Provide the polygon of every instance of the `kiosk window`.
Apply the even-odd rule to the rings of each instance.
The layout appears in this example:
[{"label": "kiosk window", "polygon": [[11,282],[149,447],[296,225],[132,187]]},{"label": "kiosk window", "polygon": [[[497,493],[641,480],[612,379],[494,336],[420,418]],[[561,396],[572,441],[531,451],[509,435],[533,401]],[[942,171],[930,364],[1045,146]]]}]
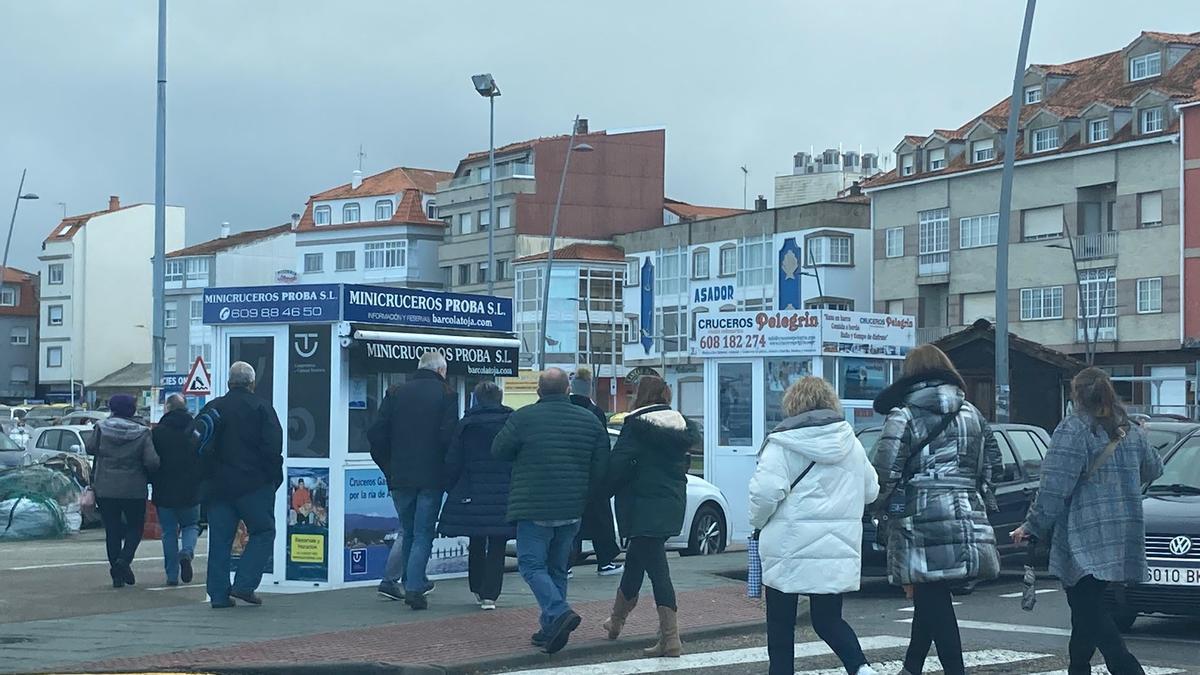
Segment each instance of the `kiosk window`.
[{"label": "kiosk window", "polygon": [[747,363],[719,363],[718,368],[719,405],[718,414],[718,446],[751,446],[753,441],[752,398],[753,365]]},{"label": "kiosk window", "polygon": [[273,387],[274,341],[273,337],[229,337],[230,364],[241,360],[254,367],[256,378],[254,393],[265,401],[269,405],[274,406]]},{"label": "kiosk window", "polygon": [[783,412],[782,407],[783,395],[791,384],[803,377],[812,374],[812,364],[811,359],[801,359],[770,358],[764,360],[764,392],[765,430],[770,430],[787,417]]}]

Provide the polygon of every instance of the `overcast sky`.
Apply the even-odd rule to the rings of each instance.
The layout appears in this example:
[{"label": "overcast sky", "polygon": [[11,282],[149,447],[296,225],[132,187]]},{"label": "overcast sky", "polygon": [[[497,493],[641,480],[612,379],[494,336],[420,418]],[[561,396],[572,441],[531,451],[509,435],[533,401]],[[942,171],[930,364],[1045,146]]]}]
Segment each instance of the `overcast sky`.
[{"label": "overcast sky", "polygon": [[[229,221],[235,231],[277,225],[302,208],[309,194],[348,181],[362,143],[367,174],[398,165],[451,170],[465,153],[487,147],[487,107],[470,86],[469,75],[490,70],[504,93],[497,103],[497,143],[567,132],[575,113],[589,118],[592,130],[660,126],[667,128],[667,195],[696,203],[742,206],[741,164],[750,167],[750,195],[773,195],[773,176],[789,172],[794,151],[843,145],[890,153],[903,134],[959,125],[1007,95],[1025,3],[1016,0],[822,0],[732,3],[727,0],[563,2],[445,2],[273,0],[193,0],[168,6],[168,202],[187,207],[188,243],[215,237],[220,221]],[[155,0],[0,2],[0,212],[6,222],[22,167],[30,169],[25,188],[42,196],[20,208],[10,262],[34,270],[40,242],[62,215],[102,209],[111,193],[126,202],[153,201],[156,21]],[[1195,0],[1139,2],[1137,11],[1097,11],[1098,6],[1129,7],[1120,0],[1042,0],[1034,23],[1030,63],[1057,63],[1122,48],[1142,30],[1200,31],[1200,9]]]}]

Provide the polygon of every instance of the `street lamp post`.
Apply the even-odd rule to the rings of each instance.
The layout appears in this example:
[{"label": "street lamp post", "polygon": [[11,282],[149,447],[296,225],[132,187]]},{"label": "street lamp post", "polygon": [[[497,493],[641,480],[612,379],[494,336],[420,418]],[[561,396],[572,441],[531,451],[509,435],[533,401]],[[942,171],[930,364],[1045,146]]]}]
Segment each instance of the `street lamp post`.
[{"label": "street lamp post", "polygon": [[151,376],[152,408],[157,412],[158,393],[163,372],[165,346],[164,307],[165,282],[166,192],[166,44],[167,15],[166,0],[159,0],[158,9],[157,79],[155,167],[154,253],[152,267],[152,323],[151,328],[152,358]]},{"label": "street lamp post", "polygon": [[15,224],[15,220],[21,200],[36,200],[40,197],[34,193],[22,193],[27,170],[23,169],[13,209],[7,234],[2,262],[0,262],[0,282],[2,282],[4,273],[7,269],[7,261],[9,253],[12,235]]},{"label": "street lamp post", "polygon": [[539,351],[538,366],[539,370],[545,370],[545,352],[550,286],[559,216],[567,176],[572,152],[589,152],[594,149],[591,145],[584,143],[577,146],[574,143],[579,124],[578,114],[574,121],[568,143],[551,225],[547,260],[542,288],[541,309],[541,322],[540,326],[541,336],[538,342]]},{"label": "street lamp post", "polygon": [[494,231],[497,225],[494,199],[495,195],[495,152],[494,129],[494,101],[501,93],[494,79],[490,73],[476,75],[471,78],[477,92],[482,96],[489,99],[489,175],[488,198],[489,205],[487,293],[491,296],[494,292],[495,274],[494,243]]}]

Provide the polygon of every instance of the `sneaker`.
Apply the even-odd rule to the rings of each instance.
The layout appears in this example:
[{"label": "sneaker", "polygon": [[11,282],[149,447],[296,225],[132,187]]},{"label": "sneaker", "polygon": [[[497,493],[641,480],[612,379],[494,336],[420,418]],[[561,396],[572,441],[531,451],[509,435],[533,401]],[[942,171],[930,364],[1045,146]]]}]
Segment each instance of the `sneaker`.
[{"label": "sneaker", "polygon": [[578,628],[581,622],[581,617],[572,610],[568,610],[554,621],[550,628],[548,639],[542,650],[548,654],[555,654],[566,646],[571,632]]},{"label": "sneaker", "polygon": [[136,584],[136,579],[130,563],[126,562],[118,562],[117,571],[122,575],[124,583],[131,586]]},{"label": "sneaker", "polygon": [[623,571],[623,565],[615,563],[608,563],[608,564],[598,567],[597,574],[602,577],[605,576],[611,576],[621,574]]},{"label": "sneaker", "polygon": [[423,596],[428,596],[433,593],[436,589],[436,583],[430,582],[428,588],[423,592]]},{"label": "sneaker", "polygon": [[532,645],[539,648],[544,647],[547,642],[546,636],[539,630],[538,632],[534,633],[531,637],[530,641]]},{"label": "sneaker", "polygon": [[236,602],[231,598],[223,601],[215,601],[210,604],[213,609],[222,609],[231,608],[236,606]]},{"label": "sneaker", "polygon": [[485,599],[480,601],[480,608],[483,610],[496,610],[496,601],[494,600]]},{"label": "sneaker", "polygon": [[412,610],[424,610],[428,608],[428,602],[424,594],[413,592],[411,593],[406,593],[405,602]]},{"label": "sneaker", "polygon": [[192,564],[192,557],[189,555],[184,555],[179,558],[180,580],[186,584],[192,582],[194,575]]},{"label": "sneaker", "polygon": [[573,578],[573,570],[572,568],[568,568],[567,573],[567,578],[569,579]]},{"label": "sneaker", "polygon": [[859,668],[855,675],[879,675],[879,673],[868,664],[865,664]]},{"label": "sneaker", "polygon": [[382,581],[377,588],[378,595],[387,599],[395,601],[405,600],[405,593],[402,587],[394,581]]},{"label": "sneaker", "polygon": [[256,606],[261,606],[263,603],[262,599],[253,591],[242,591],[231,589],[230,592],[230,596],[237,599]]}]

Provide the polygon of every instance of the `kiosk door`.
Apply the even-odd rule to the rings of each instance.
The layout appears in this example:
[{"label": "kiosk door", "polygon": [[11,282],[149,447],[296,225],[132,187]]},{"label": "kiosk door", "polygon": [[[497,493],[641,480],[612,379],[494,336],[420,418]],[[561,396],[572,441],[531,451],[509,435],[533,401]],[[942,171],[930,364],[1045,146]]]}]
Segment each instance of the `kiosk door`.
[{"label": "kiosk door", "polygon": [[727,498],[731,511],[729,521],[730,537],[741,539],[749,536],[750,532],[747,516],[749,481],[755,469],[757,450],[763,436],[763,369],[762,358],[721,360],[711,359],[706,361],[706,380],[716,383],[716,395],[707,397],[707,419],[713,421],[706,432],[706,456],[705,469],[706,479],[718,486]]}]

